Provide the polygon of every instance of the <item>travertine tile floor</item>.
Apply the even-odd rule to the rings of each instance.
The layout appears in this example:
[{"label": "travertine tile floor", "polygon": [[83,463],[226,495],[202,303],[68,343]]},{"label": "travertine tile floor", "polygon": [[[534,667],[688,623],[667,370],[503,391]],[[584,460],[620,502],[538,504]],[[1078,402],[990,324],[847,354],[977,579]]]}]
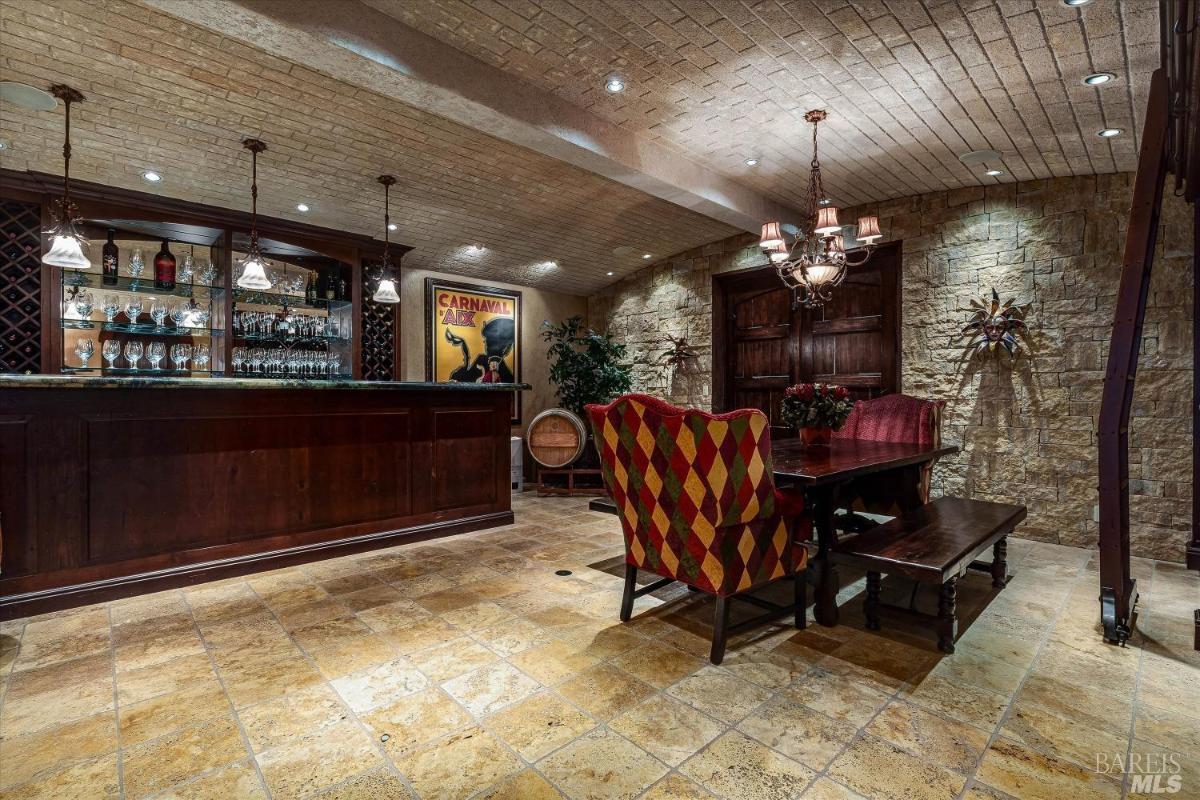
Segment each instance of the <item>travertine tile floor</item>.
[{"label": "travertine tile floor", "polygon": [[969,611],[956,655],[941,656],[926,631],[890,614],[880,634],[861,629],[861,580],[845,587],[842,626],[768,627],[733,640],[725,664],[715,668],[706,662],[711,601],[677,589],[639,601],[632,624],[617,622],[622,550],[615,518],[587,512],[585,499],[518,497],[514,526],[12,622],[0,625],[3,695],[0,710],[0,795],[4,798],[557,798],[973,798],[1117,798],[1131,791],[1128,777],[1096,774],[1096,759],[1172,753],[1184,784],[1178,797],[1200,797],[1200,655],[1191,650],[1190,614],[1200,600],[1200,579],[1175,564],[1137,562],[1143,596],[1138,632],[1125,650],[1104,645],[1097,634],[1096,559],[1086,551],[1013,540],[1010,585],[994,599],[986,576],[971,577],[960,592]]}]

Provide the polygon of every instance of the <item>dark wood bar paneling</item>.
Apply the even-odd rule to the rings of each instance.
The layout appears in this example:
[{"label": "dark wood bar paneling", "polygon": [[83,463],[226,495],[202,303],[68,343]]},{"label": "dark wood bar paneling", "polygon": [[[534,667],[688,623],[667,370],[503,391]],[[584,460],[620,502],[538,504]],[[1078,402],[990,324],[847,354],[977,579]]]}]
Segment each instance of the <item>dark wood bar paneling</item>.
[{"label": "dark wood bar paneling", "polygon": [[177,381],[162,389],[154,379],[126,380],[17,377],[0,379],[0,516],[4,545],[0,574],[0,619],[340,554],[512,522],[508,483],[510,388],[350,382],[340,386],[256,388],[253,381],[221,380]]}]

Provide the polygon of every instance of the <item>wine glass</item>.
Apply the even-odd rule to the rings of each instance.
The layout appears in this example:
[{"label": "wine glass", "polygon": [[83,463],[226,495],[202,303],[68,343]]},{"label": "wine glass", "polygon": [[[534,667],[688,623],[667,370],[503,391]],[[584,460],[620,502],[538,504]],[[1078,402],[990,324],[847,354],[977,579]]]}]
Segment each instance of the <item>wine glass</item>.
[{"label": "wine glass", "polygon": [[95,343],[93,339],[87,338],[82,338],[77,341],[74,351],[80,361],[81,366],[84,370],[88,368],[88,362],[94,353]]},{"label": "wine glass", "polygon": [[142,298],[134,297],[126,302],[125,307],[125,311],[130,325],[134,325],[138,324],[138,320],[143,309],[143,302]]},{"label": "wine glass", "polygon": [[163,342],[159,341],[155,341],[150,343],[146,356],[151,365],[153,370],[160,370],[159,364],[166,355],[166,348]]},{"label": "wine glass", "polygon": [[164,328],[163,323],[168,313],[168,308],[165,302],[156,298],[151,298],[150,314],[157,328]]},{"label": "wine glass", "polygon": [[145,268],[144,257],[141,248],[136,248],[131,255],[128,265],[129,275],[136,283],[143,273]]},{"label": "wine glass", "polygon": [[329,352],[327,355],[328,375],[332,377],[339,374],[338,370],[340,365],[340,355],[335,352]]},{"label": "wine glass", "polygon": [[182,302],[176,302],[170,307],[169,314],[176,328],[184,328],[189,312],[187,304]]},{"label": "wine glass", "polygon": [[177,274],[177,280],[182,283],[192,283],[195,273],[195,264],[193,254],[189,251],[184,257]]},{"label": "wine glass", "polygon": [[203,306],[195,306],[191,311],[193,322],[196,327],[206,328],[210,319],[211,313],[210,308]]},{"label": "wine glass", "polygon": [[207,260],[205,265],[198,274],[201,282],[206,285],[212,286],[216,276],[216,269],[211,260]]},{"label": "wine glass", "polygon": [[138,369],[137,365],[142,357],[144,351],[143,344],[139,341],[130,341],[125,344],[124,353],[127,363],[128,368],[135,371]]},{"label": "wine glass", "polygon": [[202,371],[205,370],[210,360],[210,346],[207,344],[197,344],[193,350],[193,369]]},{"label": "wine glass", "polygon": [[232,361],[235,373],[239,372],[246,361],[246,348],[242,347],[234,347],[232,353]]},{"label": "wine glass", "polygon": [[115,368],[115,361],[121,356],[121,345],[119,341],[115,339],[107,339],[102,346],[102,356],[108,363],[108,368],[111,370]]},{"label": "wine glass", "polygon": [[177,371],[182,371],[186,366],[187,361],[192,357],[192,346],[185,344],[176,344],[171,347],[170,353],[170,357]]},{"label": "wine glass", "polygon": [[121,307],[119,299],[116,295],[110,294],[106,294],[103,299],[102,310],[105,315],[107,323],[113,323],[117,314],[121,311]]},{"label": "wine glass", "polygon": [[94,307],[94,297],[89,291],[80,291],[76,296],[74,302],[75,309],[81,321],[81,327],[92,327],[89,321]]}]

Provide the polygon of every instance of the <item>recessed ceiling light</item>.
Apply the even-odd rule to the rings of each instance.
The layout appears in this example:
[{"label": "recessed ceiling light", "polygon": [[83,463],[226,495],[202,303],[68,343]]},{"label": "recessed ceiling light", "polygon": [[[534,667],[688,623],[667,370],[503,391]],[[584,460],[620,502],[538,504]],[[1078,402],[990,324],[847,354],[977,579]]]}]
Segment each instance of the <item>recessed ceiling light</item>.
[{"label": "recessed ceiling light", "polygon": [[608,276],[613,276],[614,274],[614,272],[613,271],[610,271],[606,272],[607,277]]},{"label": "recessed ceiling light", "polygon": [[303,203],[298,203],[296,206],[296,210],[300,212],[307,212],[311,209],[307,204]]},{"label": "recessed ceiling light", "polygon": [[398,226],[394,223],[390,223],[386,226],[389,231],[393,231],[397,230]]},{"label": "recessed ceiling light", "polygon": [[1105,128],[1097,132],[1097,135],[1103,138],[1111,138],[1119,135],[1123,133],[1123,129],[1117,128]]},{"label": "recessed ceiling light", "polygon": [[626,87],[625,81],[617,76],[612,76],[605,80],[604,88],[610,93],[621,93]]},{"label": "recessed ceiling light", "polygon": [[1090,86],[1098,86],[1106,84],[1115,79],[1116,75],[1110,72],[1098,72],[1087,75],[1082,78],[1082,84]]},{"label": "recessed ceiling light", "polygon": [[831,204],[831,200],[828,198],[822,198],[819,202],[819,204],[823,206],[827,206]]},{"label": "recessed ceiling light", "polygon": [[162,181],[162,177],[159,173],[152,171],[146,171],[141,175],[145,181],[152,183],[157,183]]},{"label": "recessed ceiling light", "polygon": [[1002,170],[993,168],[985,171],[985,175],[995,177],[1004,174]]},{"label": "recessed ceiling light", "polygon": [[652,254],[648,253],[644,253],[643,255],[642,253],[642,259],[648,259],[652,258]]},{"label": "recessed ceiling light", "polygon": [[1076,7],[1085,5],[1091,2],[1091,0],[1062,0],[1063,4],[1069,7]]},{"label": "recessed ceiling light", "polygon": [[0,140],[0,150],[3,150],[8,149],[9,146],[7,140],[1,139]]},{"label": "recessed ceiling light", "polygon": [[754,157],[746,158],[744,163],[748,166],[755,166],[759,163],[759,159]]}]

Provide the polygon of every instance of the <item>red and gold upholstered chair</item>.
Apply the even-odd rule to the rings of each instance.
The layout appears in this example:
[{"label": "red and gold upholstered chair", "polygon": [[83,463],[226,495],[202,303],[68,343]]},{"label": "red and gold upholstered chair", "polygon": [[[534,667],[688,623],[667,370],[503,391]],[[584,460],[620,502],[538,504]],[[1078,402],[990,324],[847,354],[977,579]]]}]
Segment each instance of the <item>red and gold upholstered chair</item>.
[{"label": "red and gold upholstered chair", "polygon": [[[890,394],[875,399],[857,402],[843,427],[833,434],[834,439],[852,439],[887,442],[913,443],[933,448],[941,446],[941,417],[945,401],[932,401],[901,394]],[[867,476],[844,487],[841,498],[844,505],[853,510],[883,515],[894,516],[902,511],[897,491],[910,491],[909,487],[898,487],[892,476]],[[921,465],[916,494],[921,504],[929,502],[931,479],[936,459]],[[845,520],[847,529],[854,530],[862,526],[861,518],[856,521],[852,515]]]},{"label": "red and gold upholstered chair", "polygon": [[[737,625],[737,629],[794,611],[796,627],[804,628],[806,597],[804,572],[809,554],[803,542],[811,537],[811,519],[803,513],[803,499],[776,491],[773,480],[768,418],[758,410],[745,410],[719,415],[678,408],[650,396],[630,394],[605,405],[587,406],[601,462],[602,475],[616,506],[626,544],[626,579],[620,617],[623,622],[630,618],[634,599],[676,581],[717,596],[711,662],[721,663],[728,633],[729,601],[735,596],[769,609],[767,614]],[[794,606],[781,606],[744,594],[783,577],[794,579]],[[640,568],[663,578],[638,590],[636,579]]]}]

